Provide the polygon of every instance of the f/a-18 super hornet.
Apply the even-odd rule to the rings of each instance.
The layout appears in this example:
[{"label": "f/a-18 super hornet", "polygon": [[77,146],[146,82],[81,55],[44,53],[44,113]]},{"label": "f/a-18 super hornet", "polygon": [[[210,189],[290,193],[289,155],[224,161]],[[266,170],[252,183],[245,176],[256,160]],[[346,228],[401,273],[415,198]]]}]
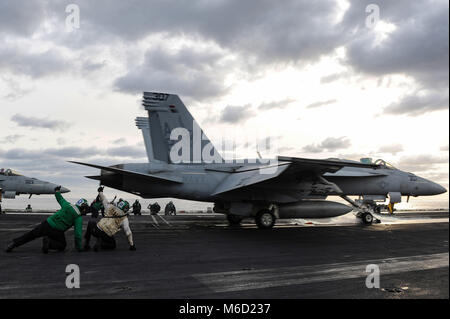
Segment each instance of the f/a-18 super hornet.
[{"label": "f/a-18 super hornet", "polygon": [[[0,203],[2,200],[2,198],[9,199],[13,199],[17,196],[23,194],[27,194],[31,199],[31,195],[51,194],[55,193],[54,189],[59,185],[44,181],[34,178],[24,176],[10,169],[5,169],[1,168],[0,171]],[[60,192],[65,193],[70,192],[70,190],[66,188],[62,187]],[[1,205],[0,210],[1,212]]]},{"label": "f/a-18 super hornet", "polygon": [[[373,220],[373,213],[376,209],[372,201],[356,202],[347,196],[388,197],[392,203],[399,202],[402,196],[419,196],[440,194],[446,191],[442,186],[408,172],[398,170],[383,161],[372,162],[367,159],[361,162],[337,159],[313,159],[279,156],[274,160],[224,160],[200,128],[178,96],[171,94],[143,92],[143,105],[148,112],[148,117],[137,117],[136,124],[142,131],[149,161],[145,163],[120,164],[107,167],[93,164],[73,162],[102,170],[100,175],[87,177],[101,182],[100,184],[137,195],[144,198],[169,197],[214,203],[214,211],[226,214],[230,224],[239,224],[243,218],[254,217],[259,228],[272,228],[277,218],[320,218],[333,217],[345,214],[355,209],[364,222],[370,224]],[[336,202],[325,200],[329,196],[339,196],[351,203],[352,207]]]}]

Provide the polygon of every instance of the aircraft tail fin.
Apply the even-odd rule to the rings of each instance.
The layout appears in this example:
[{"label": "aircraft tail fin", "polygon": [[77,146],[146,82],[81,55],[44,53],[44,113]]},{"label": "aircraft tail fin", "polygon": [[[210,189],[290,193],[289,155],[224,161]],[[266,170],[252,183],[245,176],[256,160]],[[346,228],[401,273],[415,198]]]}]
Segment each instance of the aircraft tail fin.
[{"label": "aircraft tail fin", "polygon": [[148,137],[146,142],[144,135],[144,139],[149,158],[168,163],[171,162],[170,153],[172,146],[178,141],[170,140],[171,131],[178,128],[183,128],[189,132],[190,152],[190,161],[193,163],[202,163],[202,151],[205,147],[208,147],[209,154],[213,153],[217,159],[221,157],[210,141],[203,132],[184,104],[178,96],[179,95],[151,92],[144,92],[142,104],[148,112],[148,129],[144,126],[142,118],[137,118],[137,124],[139,128],[138,119],[141,124],[143,135],[148,130]]},{"label": "aircraft tail fin", "polygon": [[147,155],[149,162],[155,161],[154,160],[153,149],[152,142],[150,136],[149,119],[146,117],[137,117],[135,120],[136,125],[142,132],[143,137]]}]

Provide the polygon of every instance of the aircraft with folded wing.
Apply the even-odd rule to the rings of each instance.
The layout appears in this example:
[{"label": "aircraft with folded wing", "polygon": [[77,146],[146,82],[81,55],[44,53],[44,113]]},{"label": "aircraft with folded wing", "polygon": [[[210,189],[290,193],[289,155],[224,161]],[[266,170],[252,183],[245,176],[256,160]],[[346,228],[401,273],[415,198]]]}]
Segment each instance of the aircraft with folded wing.
[{"label": "aircraft with folded wing", "polygon": [[[214,203],[214,212],[226,214],[229,224],[238,224],[245,218],[254,218],[258,227],[262,229],[273,228],[277,218],[325,218],[343,215],[355,209],[365,224],[371,224],[374,219],[373,213],[379,209],[378,200],[389,198],[389,209],[393,212],[393,205],[401,201],[402,196],[421,196],[441,194],[446,191],[442,186],[411,173],[399,170],[382,160],[373,161],[367,158],[357,161],[337,159],[313,159],[279,156],[274,160],[243,160],[225,161],[203,132],[178,96],[173,94],[144,92],[143,105],[148,112],[148,117],[137,117],[136,126],[142,131],[149,163],[133,163],[105,166],[71,161],[74,163],[100,169],[100,175],[86,177],[100,181],[99,184],[147,198],[169,197]],[[352,205],[350,206],[326,200],[330,196],[340,196]],[[354,201],[348,196],[361,196],[362,200]],[[188,149],[180,149],[180,143],[185,141]]]}]

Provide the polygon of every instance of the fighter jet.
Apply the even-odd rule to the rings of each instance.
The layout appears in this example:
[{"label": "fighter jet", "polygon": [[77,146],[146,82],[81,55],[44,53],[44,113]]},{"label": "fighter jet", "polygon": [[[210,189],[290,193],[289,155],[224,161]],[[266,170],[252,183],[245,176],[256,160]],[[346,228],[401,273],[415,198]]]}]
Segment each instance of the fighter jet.
[{"label": "fighter jet", "polygon": [[[360,162],[340,159],[313,159],[278,156],[275,161],[251,160],[224,160],[203,132],[178,96],[173,94],[144,92],[143,105],[148,112],[148,117],[137,117],[136,124],[142,131],[149,161],[148,163],[138,163],[120,164],[109,167],[72,161],[74,163],[100,169],[100,175],[86,177],[99,181],[103,185],[146,198],[169,197],[214,203],[214,212],[226,214],[229,224],[238,224],[245,218],[252,217],[260,229],[269,229],[273,227],[277,218],[320,218],[333,217],[345,214],[355,209],[365,223],[371,224],[374,219],[375,206],[351,200],[348,196],[380,196],[389,197],[392,203],[399,202],[402,196],[420,196],[441,194],[446,191],[443,187],[411,173],[398,170],[382,160],[373,162],[366,160]],[[352,207],[339,203],[326,200],[330,196],[339,196],[351,203]]]},{"label": "fighter jet", "polygon": [[[54,190],[57,185],[44,181],[34,178],[24,176],[10,169],[5,169],[1,168],[0,171],[0,203],[2,200],[2,198],[13,199],[17,196],[23,194],[28,194],[31,199],[31,195],[54,194]],[[70,190],[66,188],[62,187],[60,192],[65,193],[70,192]],[[1,212],[1,205],[0,210]]]}]

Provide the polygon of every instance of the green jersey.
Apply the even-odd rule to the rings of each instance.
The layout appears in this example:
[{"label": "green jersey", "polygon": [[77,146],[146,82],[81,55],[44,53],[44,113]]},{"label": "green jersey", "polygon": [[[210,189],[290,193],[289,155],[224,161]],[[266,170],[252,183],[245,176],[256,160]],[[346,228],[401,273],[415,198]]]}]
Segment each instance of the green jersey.
[{"label": "green jersey", "polygon": [[53,228],[62,231],[66,231],[74,225],[74,234],[76,247],[81,250],[82,248],[82,223],[83,221],[78,207],[67,202],[62,196],[60,192],[56,192],[55,195],[56,199],[60,205],[61,209],[47,219],[48,224]]}]

